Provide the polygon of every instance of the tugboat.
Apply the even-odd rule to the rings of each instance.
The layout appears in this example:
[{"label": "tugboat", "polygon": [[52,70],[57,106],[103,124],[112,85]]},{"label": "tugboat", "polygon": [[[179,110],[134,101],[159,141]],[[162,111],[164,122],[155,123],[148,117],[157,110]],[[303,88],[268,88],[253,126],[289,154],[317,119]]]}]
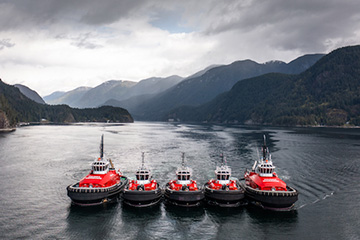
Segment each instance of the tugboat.
[{"label": "tugboat", "polygon": [[257,205],[267,209],[274,210],[289,210],[293,208],[294,204],[298,199],[298,194],[297,190],[291,187],[287,186],[285,182],[280,179],[274,171],[275,167],[272,162],[270,153],[266,145],[266,139],[264,135],[264,144],[262,148],[262,152],[263,156],[260,158],[259,163],[255,162],[252,168],[252,171],[246,170],[244,178],[245,178],[245,194],[247,198]]},{"label": "tugboat", "polygon": [[162,191],[158,184],[156,180],[152,178],[151,171],[145,167],[144,162],[144,153],[142,153],[142,166],[135,172],[136,180],[131,180],[126,186],[122,195],[123,202],[128,205],[136,207],[144,207],[153,205],[157,203],[161,200],[162,196]]},{"label": "tugboat", "polygon": [[104,148],[103,134],[101,138],[100,151],[100,157],[92,163],[92,168],[89,174],[85,177],[79,182],[72,184],[67,187],[67,194],[75,205],[88,206],[95,205],[99,205],[103,203],[110,202],[116,200],[128,181],[128,178],[122,175],[121,171],[116,171],[111,160],[105,159],[103,150]]},{"label": "tugboat", "polygon": [[166,184],[165,189],[165,196],[166,202],[174,205],[181,206],[191,207],[195,206],[199,206],[204,198],[204,194],[202,190],[197,185],[196,181],[191,178],[191,174],[192,170],[189,167],[185,166],[185,155],[186,154],[182,153],[182,166],[176,172],[177,180],[171,180]]},{"label": "tugboat", "polygon": [[204,189],[206,201],[209,205],[215,205],[223,207],[236,207],[241,205],[245,201],[243,201],[245,197],[244,190],[240,184],[238,179],[235,178],[231,178],[231,169],[228,165],[224,164],[224,157],[222,154],[222,162],[221,166],[217,166],[215,172],[216,179],[211,179],[204,185]]}]

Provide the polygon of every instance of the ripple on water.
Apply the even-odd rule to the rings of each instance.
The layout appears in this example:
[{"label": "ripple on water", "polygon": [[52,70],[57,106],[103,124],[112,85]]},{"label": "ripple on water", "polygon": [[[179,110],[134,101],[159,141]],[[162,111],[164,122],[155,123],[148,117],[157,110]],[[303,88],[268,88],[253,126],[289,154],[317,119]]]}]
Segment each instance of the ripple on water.
[{"label": "ripple on water", "polygon": [[[75,239],[246,239],[250,236],[254,239],[265,239],[271,236],[278,239],[319,239],[334,236],[342,236],[347,239],[356,239],[360,234],[358,226],[360,217],[357,209],[360,199],[358,178],[360,171],[358,159],[360,136],[346,137],[347,129],[343,133],[329,134],[326,130],[308,129],[304,130],[257,127],[176,124],[162,123],[140,123],[117,125],[98,124],[73,126],[37,126],[20,129],[9,135],[0,138],[1,159],[0,200],[2,206],[0,218],[0,236],[7,239],[21,238],[30,239],[54,239],[58,238]],[[114,162],[116,169],[120,168],[126,176],[133,177],[135,170],[141,165],[141,152],[145,152],[145,160],[162,186],[175,176],[175,170],[181,165],[181,151],[186,153],[186,163],[194,170],[194,177],[201,185],[214,176],[215,165],[220,163],[219,153],[224,153],[235,177],[242,177],[245,168],[251,168],[257,156],[257,150],[262,143],[262,136],[266,133],[268,143],[278,175],[300,192],[299,199],[295,206],[295,211],[277,213],[257,208],[251,205],[242,208],[216,209],[205,207],[197,209],[172,209],[162,203],[155,208],[143,209],[128,209],[121,204],[109,204],[92,208],[80,208],[72,205],[66,194],[66,186],[79,180],[89,173],[91,161],[99,155],[99,142],[101,134],[105,134],[105,152]]]}]

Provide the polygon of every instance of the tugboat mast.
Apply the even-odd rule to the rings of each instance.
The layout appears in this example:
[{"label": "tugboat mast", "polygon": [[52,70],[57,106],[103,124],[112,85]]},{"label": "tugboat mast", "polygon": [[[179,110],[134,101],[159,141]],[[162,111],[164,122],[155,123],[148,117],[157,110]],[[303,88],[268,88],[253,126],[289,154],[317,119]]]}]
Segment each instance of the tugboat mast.
[{"label": "tugboat mast", "polygon": [[220,154],[220,155],[222,159],[221,166],[221,167],[224,166],[224,162],[226,166],[226,160],[223,153]]},{"label": "tugboat mast", "polygon": [[142,167],[140,168],[144,169],[145,168],[144,165],[144,152],[142,152]]},{"label": "tugboat mast", "polygon": [[267,154],[268,150],[267,152],[266,140],[266,136],[264,134],[263,138],[264,136],[264,143],[262,148],[263,156],[263,160],[266,160]]},{"label": "tugboat mast", "polygon": [[101,136],[100,152],[100,158],[102,159],[104,155],[104,143],[103,139],[104,135]]},{"label": "tugboat mast", "polygon": [[185,168],[185,152],[182,152],[182,167]]}]

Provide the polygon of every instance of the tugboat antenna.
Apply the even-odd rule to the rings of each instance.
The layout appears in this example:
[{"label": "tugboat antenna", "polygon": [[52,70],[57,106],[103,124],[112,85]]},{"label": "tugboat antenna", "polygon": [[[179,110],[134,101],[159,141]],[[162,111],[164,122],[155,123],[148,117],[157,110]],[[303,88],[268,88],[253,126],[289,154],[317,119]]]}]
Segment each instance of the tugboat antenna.
[{"label": "tugboat antenna", "polygon": [[100,158],[103,158],[104,152],[104,140],[103,139],[104,135],[101,136],[100,152]]},{"label": "tugboat antenna", "polygon": [[262,149],[263,153],[263,160],[266,160],[267,149],[266,142],[266,137],[264,133],[263,137],[264,135],[264,144]]},{"label": "tugboat antenna", "polygon": [[185,152],[182,152],[182,167],[185,167]]},{"label": "tugboat antenna", "polygon": [[221,166],[224,166],[224,163],[226,166],[226,159],[223,153],[222,152],[220,156],[222,157],[222,161]]},{"label": "tugboat antenna", "polygon": [[142,168],[144,168],[144,152],[142,152]]}]

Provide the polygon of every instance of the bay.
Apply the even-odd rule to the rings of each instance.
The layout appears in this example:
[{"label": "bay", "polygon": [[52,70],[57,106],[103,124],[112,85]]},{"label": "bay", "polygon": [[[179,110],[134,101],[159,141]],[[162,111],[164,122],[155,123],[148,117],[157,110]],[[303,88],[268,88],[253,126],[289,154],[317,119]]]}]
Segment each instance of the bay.
[{"label": "bay", "polygon": [[[360,213],[358,209],[360,199],[359,182],[360,129],[318,128],[279,128],[234,126],[203,124],[188,124],[145,122],[137,122],[130,124],[80,124],[61,126],[31,126],[19,128],[14,132],[0,135],[0,202],[1,206],[0,223],[0,238],[6,239],[217,239],[360,239]],[[105,153],[125,175],[133,178],[135,170],[141,165],[141,153],[145,151],[145,162],[152,170],[154,177],[163,185],[175,176],[175,170],[181,163],[181,153],[185,152],[186,162],[193,170],[193,176],[201,185],[213,177],[216,164],[220,164],[220,153],[224,154],[234,177],[242,178],[246,168],[251,168],[258,155],[257,151],[262,143],[262,136],[266,134],[268,144],[277,173],[287,184],[296,188],[301,194],[293,212],[276,212],[264,210],[251,205],[237,208],[176,208],[162,204],[149,208],[134,209],[124,206],[120,202],[96,207],[74,207],[66,194],[66,187],[82,178],[89,172],[91,163],[99,154],[100,137],[103,133],[105,140]]]}]

